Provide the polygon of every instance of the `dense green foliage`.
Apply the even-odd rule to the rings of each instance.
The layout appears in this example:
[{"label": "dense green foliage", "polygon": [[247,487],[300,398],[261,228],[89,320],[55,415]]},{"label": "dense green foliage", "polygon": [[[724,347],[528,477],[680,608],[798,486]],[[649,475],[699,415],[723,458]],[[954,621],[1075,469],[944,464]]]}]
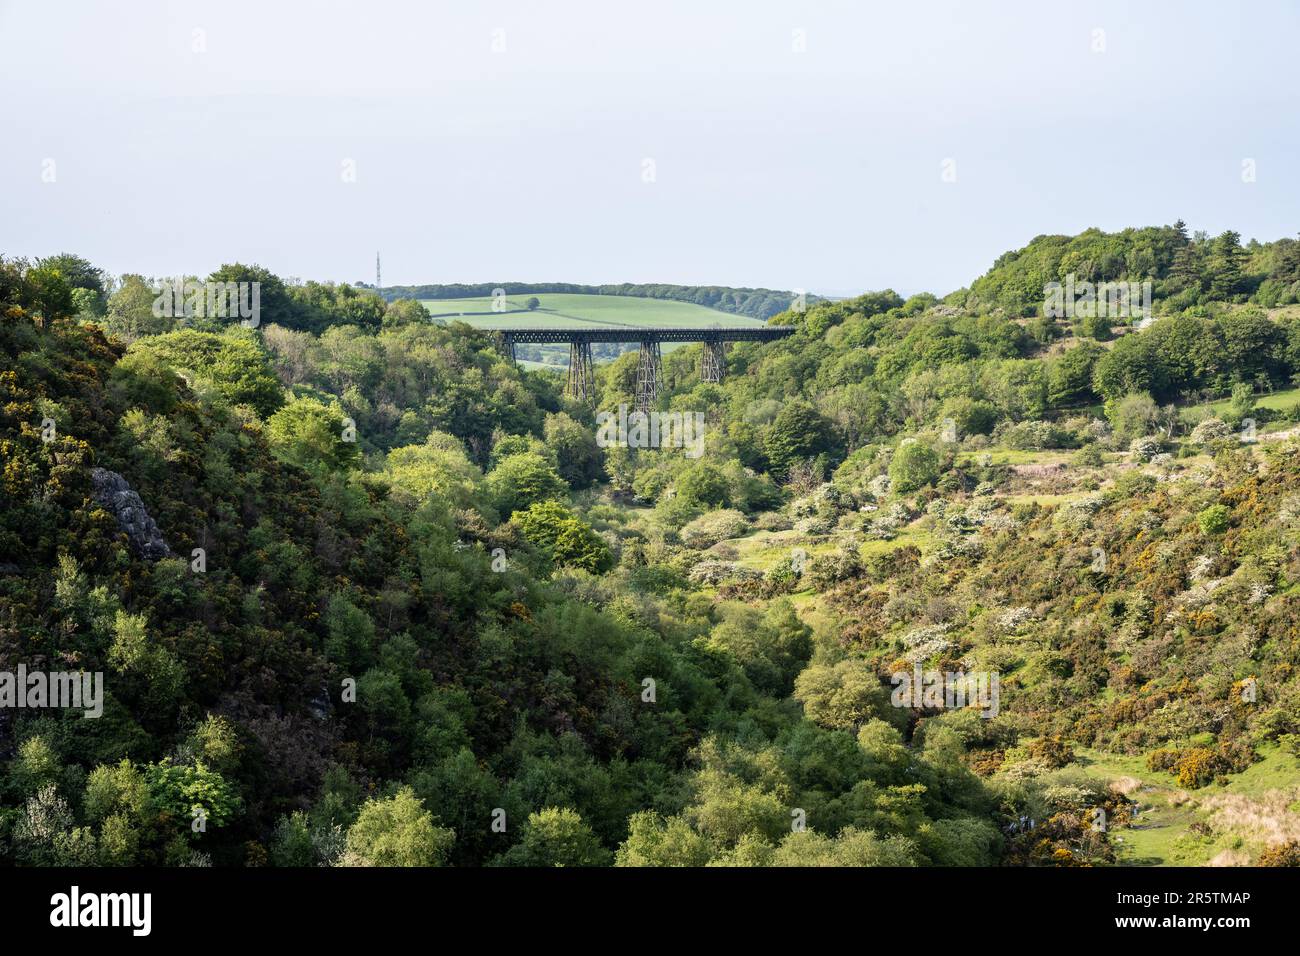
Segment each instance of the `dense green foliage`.
[{"label": "dense green foliage", "polygon": [[[1208,788],[1297,740],[1299,452],[1277,429],[1299,416],[1273,395],[1300,373],[1300,323],[1287,308],[1295,246],[1188,238],[1179,226],[1036,241],[948,299],[878,292],[777,317],[799,329],[789,340],[733,347],[724,383],[700,383],[698,346],[666,354],[660,410],[704,414],[704,442],[694,450],[600,447],[592,409],[564,400],[555,375],[519,371],[480,330],[425,322],[418,305],[343,286],[286,284],[258,267],[224,266],[214,278],[263,283],[261,325],[153,317],[149,286],[137,275],[113,283],[77,256],[0,263],[0,667],[102,672],[103,717],[56,709],[0,712],[0,856],[22,864],[449,865],[1033,865],[1113,862],[1118,849],[1096,813],[1122,827],[1132,803],[1080,766],[1082,750],[1134,758],[1191,791]],[[1156,276],[1156,320],[1142,330],[1042,316],[1042,285],[1072,271],[1096,279]],[[914,667],[1001,675],[996,715],[970,707],[898,706],[889,677]],[[121,474],[139,495],[172,554],[145,558],[91,484],[95,466]],[[632,402],[635,354],[598,368],[598,409]]]},{"label": "dense green foliage", "polygon": [[1045,283],[1055,281],[1064,282],[1069,274],[1094,283],[1117,281],[1153,281],[1152,299],[1172,310],[1221,301],[1250,301],[1268,307],[1300,302],[1300,242],[1288,237],[1269,244],[1252,241],[1243,246],[1239,233],[1228,231],[1214,238],[1200,232],[1190,236],[1181,220],[1172,226],[1129,229],[1109,234],[1093,228],[1075,236],[1038,236],[1026,248],[1006,253],[996,261],[988,274],[945,300],[968,308],[999,307],[1014,315],[1035,315],[1043,300]]}]

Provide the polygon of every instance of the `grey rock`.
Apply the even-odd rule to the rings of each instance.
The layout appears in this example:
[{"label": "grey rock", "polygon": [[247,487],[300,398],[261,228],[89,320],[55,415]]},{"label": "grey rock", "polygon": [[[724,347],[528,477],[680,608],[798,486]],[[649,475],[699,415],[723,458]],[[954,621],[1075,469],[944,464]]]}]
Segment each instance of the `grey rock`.
[{"label": "grey rock", "polygon": [[323,682],[319,689],[318,695],[309,702],[308,709],[312,716],[318,720],[326,720],[333,710],[327,686]]},{"label": "grey rock", "polygon": [[101,468],[94,468],[91,472],[93,498],[114,516],[119,526],[127,535],[131,545],[136,552],[148,560],[156,560],[170,556],[171,552],[155,522],[148,514],[140,497],[120,474]]}]

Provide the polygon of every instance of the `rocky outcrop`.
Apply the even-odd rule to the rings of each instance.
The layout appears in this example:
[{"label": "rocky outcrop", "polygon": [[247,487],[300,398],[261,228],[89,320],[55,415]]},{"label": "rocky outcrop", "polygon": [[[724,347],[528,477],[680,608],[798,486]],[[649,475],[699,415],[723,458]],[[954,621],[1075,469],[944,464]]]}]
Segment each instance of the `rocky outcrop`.
[{"label": "rocky outcrop", "polygon": [[101,468],[94,468],[91,473],[93,498],[114,516],[119,526],[127,535],[133,549],[140,555],[149,560],[156,560],[170,556],[171,552],[156,524],[147,512],[140,497],[120,474]]}]

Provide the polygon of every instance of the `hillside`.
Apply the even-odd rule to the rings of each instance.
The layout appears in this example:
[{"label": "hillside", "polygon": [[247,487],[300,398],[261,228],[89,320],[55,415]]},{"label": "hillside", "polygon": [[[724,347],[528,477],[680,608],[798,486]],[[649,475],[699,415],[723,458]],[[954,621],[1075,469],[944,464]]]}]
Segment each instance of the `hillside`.
[{"label": "hillside", "polygon": [[[223,266],[213,281],[265,281],[261,324],[154,316],[143,279],[110,283],[84,259],[0,260],[0,446],[6,495],[0,517],[0,668],[101,673],[102,717],[54,708],[0,711],[0,854],[14,864],[444,865],[1104,865],[1293,863],[1300,858],[1300,687],[1300,494],[1300,319],[1264,285],[1285,280],[1284,243],[1243,247],[1227,240],[1200,262],[1197,293],[1161,288],[1149,323],[1044,314],[1042,286],[1070,275],[1134,277],[1095,252],[1161,242],[1176,259],[1203,241],[1175,227],[1035,240],[947,299],[878,292],[779,315],[795,336],[731,348],[723,383],[700,382],[698,345],[665,354],[660,410],[700,416],[706,430],[699,451],[603,442],[594,414],[632,401],[636,354],[599,365],[595,408],[566,401],[555,373],[515,368],[484,329],[433,322],[419,303],[326,284],[286,285],[256,266]],[[938,694],[900,697],[900,682],[939,674]]]},{"label": "hillside", "polygon": [[1202,232],[1190,234],[1181,220],[1170,226],[1126,229],[1114,234],[1092,228],[1076,236],[1038,236],[1022,249],[1005,252],[985,275],[945,300],[969,308],[1000,308],[1013,315],[1034,315],[1040,310],[1045,283],[1065,280],[1068,274],[1093,283],[1121,281],[1152,282],[1152,297],[1162,311],[1174,311],[1221,302],[1251,302],[1268,308],[1300,302],[1300,242],[1288,237],[1264,244],[1252,239],[1243,246],[1238,232],[1226,231],[1214,238]]}]

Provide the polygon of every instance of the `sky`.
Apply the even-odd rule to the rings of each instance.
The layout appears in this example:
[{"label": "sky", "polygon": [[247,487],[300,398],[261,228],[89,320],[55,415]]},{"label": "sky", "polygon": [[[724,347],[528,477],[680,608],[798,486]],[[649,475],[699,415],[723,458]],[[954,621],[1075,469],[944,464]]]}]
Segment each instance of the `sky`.
[{"label": "sky", "polygon": [[1269,240],[1300,231],[1300,77],[1294,49],[1300,30],[1300,2],[838,2],[757,0],[358,2],[0,0],[0,255],[36,257],[66,251],[83,255],[112,274],[204,275],[226,262],[258,263],[285,277],[374,282],[375,252],[382,254],[384,285],[493,281],[652,282],[766,287],[844,296],[874,289],[945,294],[983,274],[997,256],[1040,235],[1186,221],[1191,229]]}]

